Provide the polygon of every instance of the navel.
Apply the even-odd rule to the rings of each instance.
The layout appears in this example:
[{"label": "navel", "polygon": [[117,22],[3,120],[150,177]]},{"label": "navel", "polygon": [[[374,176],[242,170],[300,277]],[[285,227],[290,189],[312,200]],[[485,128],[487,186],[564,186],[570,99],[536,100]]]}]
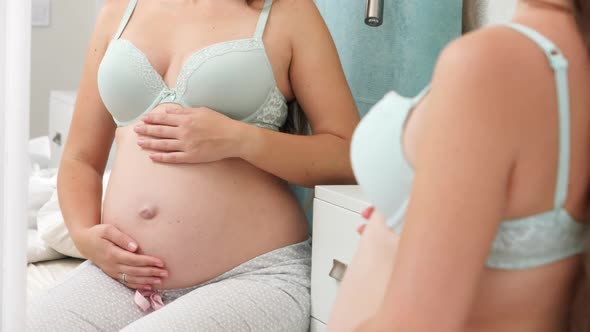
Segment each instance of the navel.
[{"label": "navel", "polygon": [[158,211],[157,210],[156,206],[150,205],[145,205],[147,206],[142,207],[139,212],[140,217],[147,220],[152,219],[156,216]]}]

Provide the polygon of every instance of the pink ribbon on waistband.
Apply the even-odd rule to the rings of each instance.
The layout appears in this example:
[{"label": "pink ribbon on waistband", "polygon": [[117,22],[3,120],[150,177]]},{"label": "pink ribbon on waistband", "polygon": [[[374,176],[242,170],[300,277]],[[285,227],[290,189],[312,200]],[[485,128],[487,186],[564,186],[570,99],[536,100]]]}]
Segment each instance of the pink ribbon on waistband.
[{"label": "pink ribbon on waistband", "polygon": [[164,306],[161,296],[156,291],[146,290],[137,290],[134,297],[134,301],[143,311],[147,311],[151,308],[154,310],[158,310]]}]

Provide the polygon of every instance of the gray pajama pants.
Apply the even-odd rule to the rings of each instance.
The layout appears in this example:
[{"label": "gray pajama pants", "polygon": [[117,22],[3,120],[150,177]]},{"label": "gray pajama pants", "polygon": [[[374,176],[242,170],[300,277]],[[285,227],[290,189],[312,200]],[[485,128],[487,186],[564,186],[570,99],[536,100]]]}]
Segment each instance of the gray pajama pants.
[{"label": "gray pajama pants", "polygon": [[133,301],[135,291],[110,278],[91,262],[85,262],[70,274],[65,281],[32,300],[28,307],[27,331],[56,331],[63,332],[76,331],[229,331],[233,332],[248,331],[284,331],[308,331],[310,319],[310,276],[311,248],[309,240],[278,249],[255,258],[203,284],[184,289],[161,291],[165,306],[157,311],[144,313]]}]

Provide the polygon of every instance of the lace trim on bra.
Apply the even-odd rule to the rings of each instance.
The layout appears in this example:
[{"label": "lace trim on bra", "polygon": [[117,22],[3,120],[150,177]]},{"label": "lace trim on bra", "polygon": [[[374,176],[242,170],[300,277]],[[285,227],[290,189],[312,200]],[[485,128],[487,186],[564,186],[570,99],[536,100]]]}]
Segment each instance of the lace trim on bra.
[{"label": "lace trim on bra", "polygon": [[155,71],[149,61],[141,51],[134,46],[131,42],[124,39],[118,39],[117,41],[125,45],[130,52],[131,57],[133,66],[136,71],[140,76],[144,85],[153,95],[158,96],[161,92],[166,86],[160,75]]},{"label": "lace trim on bra", "polygon": [[262,106],[251,116],[243,120],[245,122],[250,123],[259,127],[265,128],[273,130],[277,130],[285,124],[288,114],[288,107],[285,99],[279,89],[275,86],[269,94]]},{"label": "lace trim on bra", "polygon": [[177,80],[176,92],[179,97],[181,97],[185,94],[187,87],[189,78],[191,77],[195,70],[199,68],[207,59],[221,55],[233,51],[248,51],[256,49],[265,49],[262,40],[250,38],[252,39],[245,39],[235,40],[214,44],[199,51],[191,56],[186,62]]},{"label": "lace trim on bra", "polygon": [[[177,84],[174,89],[170,89],[163,80],[159,73],[157,73],[143,52],[136,47],[129,41],[122,39],[116,40],[129,49],[134,70],[139,74],[145,86],[156,97],[156,103],[161,102],[162,94],[167,93],[171,95],[174,102],[183,97],[186,92],[189,80],[193,73],[210,58],[234,51],[248,51],[258,49],[265,49],[261,39],[250,38],[217,43],[198,51],[190,57],[183,66],[177,80]],[[270,91],[265,101],[257,111],[242,121],[267,129],[276,130],[283,126],[286,121],[288,114],[288,109],[285,98],[277,87],[275,82],[275,87]]]},{"label": "lace trim on bra", "polygon": [[506,221],[501,224],[495,238],[486,264],[491,267],[509,269],[518,269],[541,265],[582,252],[584,245],[584,225],[577,222],[563,209],[557,212],[552,211],[513,221]]}]

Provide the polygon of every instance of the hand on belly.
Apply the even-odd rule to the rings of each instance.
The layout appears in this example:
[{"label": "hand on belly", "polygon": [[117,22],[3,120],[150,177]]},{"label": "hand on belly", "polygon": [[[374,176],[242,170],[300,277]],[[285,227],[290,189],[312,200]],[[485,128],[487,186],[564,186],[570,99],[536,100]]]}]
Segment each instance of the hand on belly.
[{"label": "hand on belly", "polygon": [[162,278],[168,277],[168,273],[164,267],[164,262],[156,257],[139,254],[139,247],[136,241],[113,225],[103,224],[98,224],[80,233],[78,244],[80,250],[83,254],[86,257],[100,268],[109,276],[121,282],[130,288],[137,289],[151,290],[154,286],[162,283]]},{"label": "hand on belly", "polygon": [[149,152],[141,149],[136,143],[137,137],[132,128],[122,127],[117,130],[117,151],[103,205],[103,223],[113,225],[136,240],[140,246],[139,253],[157,257],[165,262],[169,274],[157,288],[164,289],[189,287],[201,283],[219,275],[252,258],[276,248],[301,241],[307,234],[305,217],[286,185],[271,175],[238,158],[231,158],[216,162],[178,165],[154,162],[147,156]]}]

